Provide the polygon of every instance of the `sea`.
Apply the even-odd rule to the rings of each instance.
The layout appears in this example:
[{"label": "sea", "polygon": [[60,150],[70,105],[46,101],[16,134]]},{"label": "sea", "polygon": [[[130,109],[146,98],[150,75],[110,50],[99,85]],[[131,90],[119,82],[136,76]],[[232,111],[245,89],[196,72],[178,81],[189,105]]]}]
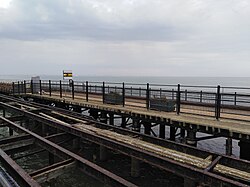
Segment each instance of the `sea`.
[{"label": "sea", "polygon": [[[153,76],[74,76],[73,79],[77,81],[84,81],[101,82],[105,81],[106,82],[110,82],[123,83],[121,82],[129,83],[133,83],[144,84],[148,83],[152,84],[173,85],[182,84],[180,85],[211,86],[216,86],[218,85],[228,87],[243,87],[250,88],[250,77],[179,77],[157,76],[151,77]],[[39,76],[43,80],[55,80],[55,81],[64,79],[63,78],[63,77],[59,75],[0,75],[0,81],[5,82],[20,81],[25,80],[29,80],[32,78],[30,77]]]},{"label": "sea", "polygon": [[[143,84],[148,83],[152,84],[169,85],[175,85],[179,84],[183,85],[202,86],[211,86],[215,87],[218,85],[226,87],[234,87],[249,88],[245,91],[250,93],[250,77],[179,77],[157,76],[153,77],[149,76],[119,76],[75,76],[72,78],[76,81],[103,82],[103,81],[108,82],[122,83],[122,82],[135,84]],[[206,150],[222,154],[225,154],[225,150],[226,138],[217,138],[201,141],[198,142],[197,147]],[[30,80],[32,76],[40,76],[41,80],[62,80],[62,76],[58,75],[0,75],[0,82],[9,82],[26,80]],[[233,157],[239,157],[239,148],[237,140],[233,140]],[[197,133],[197,137],[209,136],[207,134]],[[166,136],[169,137],[169,130],[167,127],[166,132]]]}]

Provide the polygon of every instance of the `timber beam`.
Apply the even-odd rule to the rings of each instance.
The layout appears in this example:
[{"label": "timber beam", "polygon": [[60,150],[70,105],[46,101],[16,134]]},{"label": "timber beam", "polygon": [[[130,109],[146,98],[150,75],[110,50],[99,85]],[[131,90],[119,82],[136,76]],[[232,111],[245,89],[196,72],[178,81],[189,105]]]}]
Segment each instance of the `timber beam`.
[{"label": "timber beam", "polygon": [[37,182],[42,183],[49,181],[52,179],[56,178],[61,175],[65,172],[70,170],[76,167],[76,163],[73,159],[70,159],[60,162],[54,164],[43,168],[35,171],[31,173],[29,173],[30,176],[34,178]]}]

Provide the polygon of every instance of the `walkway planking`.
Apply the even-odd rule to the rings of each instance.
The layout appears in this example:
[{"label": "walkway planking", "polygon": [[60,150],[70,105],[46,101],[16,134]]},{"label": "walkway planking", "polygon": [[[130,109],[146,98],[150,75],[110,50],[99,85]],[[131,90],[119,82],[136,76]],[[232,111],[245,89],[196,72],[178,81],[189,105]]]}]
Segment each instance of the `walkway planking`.
[{"label": "walkway planking", "polygon": [[[131,103],[131,106],[125,105],[126,106],[117,105],[103,104],[101,96],[96,96],[89,95],[89,101],[87,102],[82,95],[75,95],[74,101],[69,94],[65,96],[65,93],[61,99],[58,93],[53,93],[51,97],[46,93],[42,95],[36,94],[26,94],[27,96],[37,98],[44,99],[56,102],[64,102],[64,103],[76,105],[88,108],[103,110],[114,112],[118,114],[126,114],[135,117],[156,120],[160,122],[167,122],[171,125],[190,128],[199,131],[203,132],[210,131],[216,133],[226,132],[227,136],[232,137],[238,139],[245,139],[249,140],[250,132],[250,122],[244,121],[234,120],[234,115],[230,114],[222,114],[226,116],[231,116],[232,119],[223,119],[217,120],[213,117],[203,116],[212,112],[201,110],[199,110],[200,106],[191,106],[201,115],[186,114],[192,109],[184,109],[187,113],[182,113],[178,115],[174,112],[166,112],[146,109],[144,103],[140,102],[139,104],[134,102],[131,100],[127,101],[126,104]],[[242,116],[242,120],[250,120],[250,116]]]}]

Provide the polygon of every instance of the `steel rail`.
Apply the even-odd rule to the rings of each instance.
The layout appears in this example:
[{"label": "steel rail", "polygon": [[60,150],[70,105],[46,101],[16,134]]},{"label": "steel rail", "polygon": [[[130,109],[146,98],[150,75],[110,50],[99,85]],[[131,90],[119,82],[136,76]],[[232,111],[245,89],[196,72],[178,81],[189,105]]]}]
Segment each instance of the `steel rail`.
[{"label": "steel rail", "polygon": [[40,187],[40,185],[29,175],[13,160],[1,149],[0,150],[0,157],[1,161],[6,169],[10,172],[11,176],[16,180],[19,185],[27,187]]},{"label": "steel rail", "polygon": [[44,148],[50,152],[57,155],[59,157],[63,159],[68,158],[72,158],[77,161],[77,163],[83,170],[86,174],[98,179],[99,181],[101,178],[101,181],[112,185],[113,186],[120,186],[135,187],[137,186],[128,181],[114,174],[87,160],[83,158],[52,142],[16,124],[12,122],[1,116],[0,117],[1,121],[2,120],[9,125],[9,127],[22,131],[27,134],[31,135],[35,140],[35,143]]}]

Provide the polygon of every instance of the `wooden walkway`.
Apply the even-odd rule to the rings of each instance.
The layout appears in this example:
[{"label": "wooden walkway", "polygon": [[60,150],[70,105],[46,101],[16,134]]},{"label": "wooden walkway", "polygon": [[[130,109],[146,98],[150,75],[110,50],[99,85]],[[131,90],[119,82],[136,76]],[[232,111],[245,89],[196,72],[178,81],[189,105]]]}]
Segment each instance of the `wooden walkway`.
[{"label": "wooden walkway", "polygon": [[[232,118],[230,119],[223,119],[217,120],[213,117],[209,117],[204,115],[209,115],[213,116],[214,112],[210,107],[196,106],[188,107],[182,110],[180,115],[177,115],[176,112],[167,112],[152,110],[147,110],[144,105],[146,104],[144,100],[126,99],[126,104],[124,107],[120,105],[103,104],[101,96],[95,95],[89,95],[89,101],[87,102],[83,94],[75,95],[74,100],[72,98],[70,94],[63,94],[63,97],[61,99],[58,93],[53,93],[51,97],[47,93],[43,93],[43,95],[35,94],[26,94],[27,96],[57,102],[63,102],[69,104],[80,106],[84,108],[89,108],[93,109],[104,110],[108,112],[112,112],[123,115],[127,115],[138,118],[150,120],[158,122],[166,122],[177,127],[187,128],[191,129],[195,131],[204,132],[214,134],[218,133],[224,136],[231,137],[237,139],[243,139],[250,140],[250,116],[241,116],[241,120],[247,120],[243,121],[238,120],[240,115],[227,114],[225,113],[223,117]],[[250,115],[250,111],[241,111],[245,114],[249,114]],[[229,111],[234,109],[232,109],[223,109]],[[187,114],[192,113],[194,114]]]}]

